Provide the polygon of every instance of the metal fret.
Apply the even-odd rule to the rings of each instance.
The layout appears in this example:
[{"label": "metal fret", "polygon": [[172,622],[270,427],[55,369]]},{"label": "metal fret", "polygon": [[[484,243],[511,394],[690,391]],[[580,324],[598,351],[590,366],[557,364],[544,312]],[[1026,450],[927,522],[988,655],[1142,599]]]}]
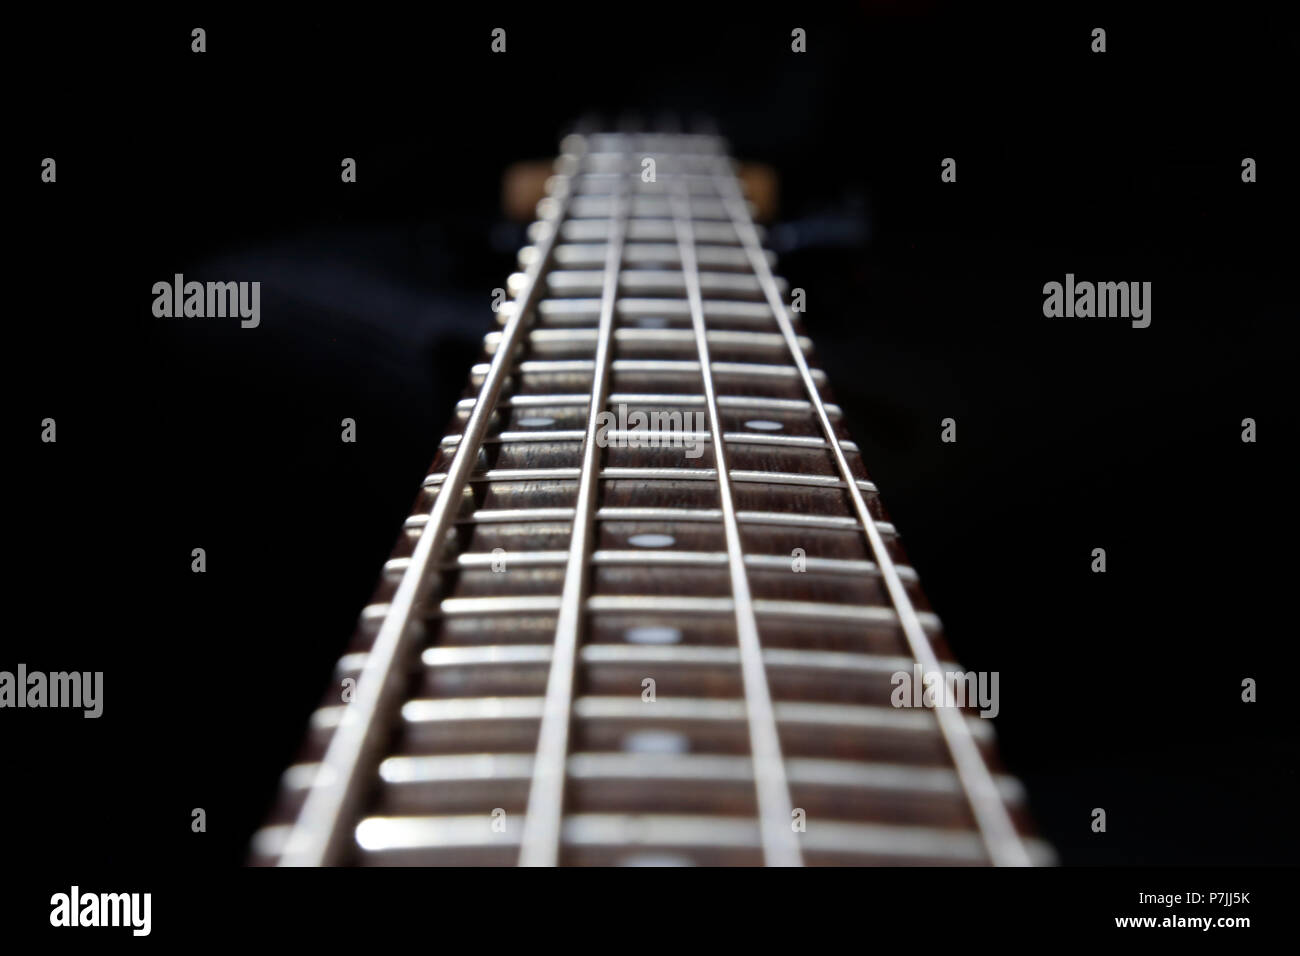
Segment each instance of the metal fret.
[{"label": "metal fret", "polygon": [[[897,624],[900,616],[893,607],[828,603],[811,601],[751,600],[746,607],[726,597],[703,597],[644,595],[603,595],[587,598],[586,609],[593,613],[699,614],[740,614],[793,619],[889,624]],[[455,598],[444,599],[439,606],[440,613],[447,617],[556,613],[561,609],[560,597],[552,595],[527,595]],[[916,612],[918,621],[924,626],[937,631],[940,625],[937,615],[929,612]]]},{"label": "metal fret", "polygon": [[[579,780],[648,779],[709,783],[723,781],[753,783],[752,759],[737,755],[635,752],[631,753],[575,753],[566,758],[566,775]],[[956,773],[949,768],[921,767],[864,761],[788,757],[785,764],[790,783],[801,786],[943,794],[962,794],[961,785]],[[533,755],[510,753],[393,756],[386,759],[379,766],[380,780],[391,785],[462,782],[475,780],[506,781],[530,781],[536,774],[537,762]],[[1014,778],[1002,774],[994,778],[1003,801],[1015,804],[1024,802],[1023,786]],[[291,767],[293,774],[289,781],[291,788],[310,787],[312,764]],[[527,848],[529,835],[526,829],[520,845]]]},{"label": "metal fret", "polygon": [[[717,397],[719,408],[737,408],[788,413],[811,413],[812,404],[804,400],[769,398],[754,396],[733,396],[721,395]],[[497,404],[497,409],[518,408],[561,408],[573,406],[586,407],[590,397],[585,394],[517,395],[502,398]],[[693,407],[704,404],[703,396],[687,394],[631,393],[612,393],[609,397],[610,404]],[[477,401],[473,397],[459,401],[457,408],[462,415],[467,415]],[[840,406],[827,403],[827,410],[833,419],[842,416]]]},{"label": "metal fret", "polygon": [[[671,219],[654,219],[641,218],[629,221],[627,234],[629,239],[640,241],[675,241],[675,229]],[[599,219],[572,219],[565,222],[561,235],[566,241],[577,242],[604,241],[608,234],[606,221]],[[695,224],[697,233],[701,241],[718,244],[740,245],[730,222],[714,221],[702,221]]]},{"label": "metal fret", "polygon": [[573,508],[521,508],[519,509],[480,509],[473,512],[470,516],[457,519],[459,523],[487,524],[492,523],[523,522],[545,522],[581,520],[581,511]]},{"label": "metal fret", "polygon": [[[567,243],[557,248],[555,253],[557,265],[565,269],[590,268],[603,262],[606,254],[604,242],[587,242],[583,243]],[[674,264],[679,261],[679,253],[675,246],[669,243],[639,242],[625,245],[624,262],[632,266],[643,267],[667,263]],[[701,264],[707,267],[734,269],[749,269],[747,257],[743,249],[733,243],[702,246],[699,250]],[[769,252],[769,261],[774,264],[774,256]]]},{"label": "metal fret", "polygon": [[[615,342],[619,344],[671,344],[694,347],[694,333],[684,329],[622,328],[614,331]],[[752,346],[785,349],[785,341],[779,334],[753,331],[711,330],[706,334],[710,345],[729,346]],[[580,327],[568,327],[559,329],[533,329],[528,336],[529,342],[534,345],[574,343],[595,346],[599,336],[599,329]],[[483,339],[488,354],[494,353],[501,340],[502,332],[488,332]],[[806,352],[812,351],[812,342],[805,337],[800,337],[800,347]]]},{"label": "metal fret", "polygon": [[[762,379],[768,377],[796,379],[800,373],[796,366],[759,363],[713,362],[711,367],[714,373]],[[692,374],[700,371],[699,362],[684,360],[643,360],[624,359],[613,361],[613,372],[633,373]],[[589,359],[571,360],[527,360],[516,364],[514,374],[580,374],[593,372],[593,361]],[[471,377],[478,380],[488,374],[490,367],[486,362],[472,366]],[[814,380],[824,384],[826,380],[825,373],[819,369],[813,372]]]},{"label": "metal fret", "polygon": [[[758,851],[762,846],[759,829],[753,821],[713,816],[633,814],[575,814],[565,819],[562,836],[565,847],[621,850],[623,863],[636,864],[636,847],[669,847],[685,851],[708,850]],[[826,822],[804,834],[807,851],[822,854],[829,860],[886,859],[974,865],[988,860],[979,833],[942,828],[880,824]],[[368,817],[357,826],[357,839],[363,850],[371,853],[427,849],[475,850],[517,846],[518,832],[493,832],[481,815],[436,817]],[[284,850],[288,827],[272,826],[258,832],[255,851],[272,857]],[[1051,850],[1040,841],[1026,841],[1034,863],[1051,861]],[[654,862],[689,865],[690,857],[656,857]]]},{"label": "metal fret", "polygon": [[[748,212],[735,179],[722,165],[717,163],[715,181],[736,232],[749,255],[755,276],[760,282],[816,412],[872,551],[875,555],[907,642],[924,672],[939,671],[939,663],[912,602],[890,556],[882,534],[855,482],[812,373],[798,343],[792,322],[753,230]],[[935,712],[988,853],[994,865],[1031,865],[1030,856],[1010,817],[985,762],[969,733],[968,727],[952,707],[939,706]]]},{"label": "metal fret", "polygon": [[[731,444],[765,445],[792,448],[828,448],[827,442],[821,438],[810,436],[795,436],[748,432],[726,432],[723,436],[724,442]],[[850,440],[844,439],[839,441],[839,446],[846,451],[859,452],[857,444]]]},{"label": "metal fret", "polygon": [[[590,563],[594,566],[643,565],[677,566],[726,565],[728,560],[726,552],[667,550],[656,551],[603,549],[591,552]],[[873,561],[825,558],[810,556],[803,559],[808,572],[853,575],[879,575],[879,566]],[[567,560],[567,551],[522,551],[509,554],[510,564],[515,567],[543,567],[564,565]],[[762,570],[790,570],[791,556],[783,554],[752,554],[745,554],[745,565]],[[491,552],[463,552],[445,566],[467,569],[491,567],[499,557]],[[394,558],[385,563],[384,574],[402,574],[409,565],[410,558]],[[896,569],[904,580],[917,581],[917,575],[912,567],[896,564]]]},{"label": "metal fret", "polygon": [[[774,316],[765,302],[737,300],[715,300],[705,298],[703,303],[706,319],[710,321],[721,319],[732,320],[756,325],[771,326],[775,324]],[[634,320],[649,317],[690,317],[689,303],[683,298],[665,298],[623,297],[616,304],[616,312],[621,319]],[[599,315],[599,298],[558,298],[543,301],[539,306],[539,313],[543,320],[584,320]],[[669,221],[666,225],[671,233],[673,224]],[[636,224],[630,222],[628,227],[630,232]]]},{"label": "metal fret", "polygon": [[554,641],[554,647],[527,806],[519,860],[521,866],[555,866],[558,862],[563,811],[570,714],[574,695],[575,661],[581,633],[581,618],[587,587],[586,561],[592,548],[596,492],[599,483],[597,433],[610,388],[613,342],[614,306],[617,296],[629,199],[625,194],[613,202],[603,281],[602,305],[596,343],[593,379],[577,499],[573,514],[571,541]]},{"label": "metal fret", "polygon": [[[740,661],[750,733],[750,743],[759,813],[759,832],[765,860],[770,865],[795,866],[803,864],[799,844],[791,826],[792,802],[786,777],[745,565],[723,444],[715,444],[719,490],[723,510]],[[698,345],[700,369],[711,433],[723,434],[713,379],[699,277],[695,256],[689,195],[681,189],[673,196],[673,211],[681,254],[682,271]]]},{"label": "metal fret", "polygon": [[[727,646],[604,644],[585,644],[578,649],[578,659],[589,664],[666,664],[706,666],[743,666],[745,654],[739,647]],[[889,675],[901,670],[909,672],[914,660],[905,656],[847,652],[798,650],[773,648],[761,651],[760,660],[769,667]],[[553,657],[552,644],[511,644],[428,648],[422,653],[421,662],[426,668],[534,664],[549,664]],[[678,599],[701,610],[727,614],[735,610],[735,602],[727,598]],[[599,604],[610,599],[593,598],[589,600],[590,610],[599,610]],[[550,607],[558,610],[559,598],[550,598]],[[956,663],[948,662],[948,669],[956,668]],[[788,829],[788,814],[782,821]],[[630,603],[625,609],[634,610]]]},{"label": "metal fret", "polygon": [[[865,705],[774,701],[774,711],[779,724],[934,734],[940,733],[933,715],[923,710]],[[457,698],[443,699],[416,698],[403,705],[401,719],[410,723],[470,721],[541,720],[544,697]],[[741,722],[747,720],[743,701],[726,698],[673,697],[656,701],[655,719],[660,721]],[[645,721],[645,703],[634,697],[581,696],[574,701],[573,716],[587,720]],[[993,723],[973,715],[967,718],[972,735],[987,743],[994,739]],[[322,727],[336,726],[342,707],[320,708],[313,716],[313,724]]]},{"label": "metal fret", "polygon": [[[711,439],[711,432],[683,431],[668,431],[656,429],[615,430],[610,428],[605,434],[610,440],[621,441],[628,440],[644,444],[679,445],[684,441],[707,441]],[[762,445],[790,448],[822,449],[828,447],[826,441],[820,437],[779,435],[753,432],[727,432],[723,434],[724,443]],[[584,440],[585,432],[577,430],[558,429],[550,430],[502,432],[482,438],[482,444],[546,442],[576,442]],[[448,447],[457,445],[461,440],[461,435],[447,435],[442,438],[440,444]],[[843,439],[839,443],[844,450],[854,452],[860,451],[854,441]]]},{"label": "metal fret", "polygon": [[[595,512],[596,521],[693,522],[714,522],[727,520],[724,509],[701,509],[654,507],[602,507]],[[858,531],[864,528],[857,518],[846,516],[805,515],[778,512],[737,511],[734,516],[739,524],[791,525],[803,527]],[[496,524],[500,523],[573,521],[575,517],[575,508],[480,509],[456,519],[457,524]],[[408,517],[404,525],[409,529],[423,528],[430,519],[428,515],[419,514]],[[877,521],[873,523],[881,535],[897,535],[896,527],[890,522]]]},{"label": "metal fret", "polygon": [[[586,434],[585,430],[567,429],[557,429],[555,430],[522,431],[502,432],[494,435],[484,436],[483,444],[500,444],[542,442],[581,442]],[[439,445],[446,447],[456,446],[460,443],[462,436],[458,434],[443,436]]]},{"label": "metal fret", "polygon": [[[638,218],[661,218],[673,215],[671,201],[668,197],[656,196],[637,196],[633,202],[632,215]],[[601,196],[577,196],[573,204],[572,216],[577,219],[610,217],[611,199]],[[717,199],[692,199],[691,217],[706,220],[727,220],[726,206]],[[675,184],[680,189],[684,184],[678,179]],[[674,154],[670,159],[675,162],[678,155]]]},{"label": "metal fret", "polygon": [[[609,169],[589,168],[583,172],[583,187],[578,191],[584,194],[608,195],[613,187],[630,179],[639,179],[639,173],[629,173],[624,169]],[[714,195],[711,178],[706,168],[699,171],[675,171],[658,173],[657,179],[661,183],[683,180],[692,194],[706,195],[710,196]],[[653,156],[658,160],[663,154],[648,150],[637,150],[642,156]],[[680,166],[680,157],[676,153],[670,158]],[[601,161],[597,156],[592,158],[592,166]],[[656,184],[643,184],[650,187]]]},{"label": "metal fret", "polygon": [[[621,285],[631,295],[645,295],[684,294],[685,289],[680,272],[660,269],[629,269],[622,272],[619,280]],[[755,298],[761,295],[761,287],[752,275],[718,271],[706,271],[699,274],[700,287],[710,295],[731,296],[748,295]],[[599,289],[602,278],[598,270],[570,270],[554,270],[547,275],[547,288],[557,295],[589,295]]]},{"label": "metal fret", "polygon": [[[717,471],[712,468],[652,468],[606,467],[599,473],[603,480],[695,480],[716,481]],[[844,481],[836,476],[731,469],[731,478],[734,482],[775,484],[833,488],[846,488]],[[580,468],[539,468],[535,469],[491,469],[470,476],[469,482],[503,482],[577,479],[582,473]],[[427,487],[439,485],[447,478],[444,474],[437,473],[426,476],[423,484]],[[857,486],[867,493],[875,493],[877,489],[873,482],[863,479],[856,479]]]},{"label": "metal fret", "polygon": [[[776,701],[773,708],[779,725],[898,733],[941,734],[937,722],[929,711],[857,704]],[[544,697],[415,698],[404,703],[399,717],[407,724],[541,720]],[[744,701],[727,698],[674,697],[656,701],[655,720],[667,722],[745,722]],[[623,721],[646,721],[645,705],[639,698],[588,696],[574,700],[573,716],[586,720]],[[330,731],[338,725],[345,707],[339,704],[318,708],[311,717],[312,728]],[[973,715],[965,717],[972,737],[988,745],[996,738],[992,722]]]},{"label": "metal fret", "polygon": [[[731,475],[733,481],[834,488],[843,488],[847,485],[843,480],[835,476],[810,475],[784,472],[770,472],[733,469]],[[858,478],[855,483],[864,491],[874,493],[877,489],[873,482]]]},{"label": "metal fret", "polygon": [[666,507],[602,507],[598,513],[598,518],[603,521],[645,521],[649,522],[664,521],[701,521],[710,522],[723,520],[725,513],[722,509],[697,509]]},{"label": "metal fret", "polygon": [[[652,847],[760,849],[763,845],[760,830],[749,820],[703,816],[636,814],[579,814],[566,819],[563,836],[566,845],[619,848]],[[978,863],[985,860],[985,850],[977,833],[916,826],[827,822],[805,834],[809,851],[850,858],[856,856],[932,860],[950,863]],[[358,840],[365,850],[413,849],[425,846],[479,846],[516,841],[518,836],[491,833],[481,817],[370,817],[358,825]]]},{"label": "metal fret", "polygon": [[[471,476],[469,480],[473,482],[511,482],[515,481],[532,482],[548,480],[578,479],[582,473],[580,468],[491,469]],[[422,484],[427,488],[442,484],[446,478],[444,474],[436,473],[427,476]]]}]

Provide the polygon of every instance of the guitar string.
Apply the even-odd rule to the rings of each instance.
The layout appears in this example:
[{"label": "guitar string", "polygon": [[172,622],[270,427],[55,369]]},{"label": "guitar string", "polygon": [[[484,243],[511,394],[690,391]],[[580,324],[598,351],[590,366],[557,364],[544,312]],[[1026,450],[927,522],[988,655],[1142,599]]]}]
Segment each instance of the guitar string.
[{"label": "guitar string", "polygon": [[611,208],[589,411],[584,441],[578,492],[551,661],[518,861],[521,866],[553,866],[558,864],[563,816],[570,724],[573,703],[577,652],[582,630],[590,555],[594,537],[595,511],[599,479],[597,431],[608,398],[612,371],[613,327],[629,204],[625,181]]},{"label": "guitar string", "polygon": [[[747,250],[754,275],[758,278],[814,408],[876,560],[913,657],[921,664],[924,673],[939,673],[939,662],[854,477],[801,349],[790,318],[767,263],[735,177],[719,159],[713,177],[738,237]],[[956,707],[938,706],[934,711],[968,802],[992,862],[998,866],[1031,864],[1027,850],[1009,815],[989,769],[981,755],[962,714]]]},{"label": "guitar string", "polygon": [[713,443],[732,590],[758,812],[760,837],[765,863],[771,866],[802,866],[802,853],[792,825],[793,810],[774,711],[769,691],[759,635],[747,577],[724,445],[718,436],[723,436],[707,340],[689,195],[682,180],[676,180],[672,194],[672,208],[693,328],[695,333],[706,406]]},{"label": "guitar string", "polygon": [[552,225],[539,245],[538,254],[525,271],[525,281],[514,298],[499,342],[451,464],[359,676],[352,701],[347,704],[278,862],[282,866],[319,866],[338,862],[345,852],[349,830],[362,789],[362,771],[373,764],[388,728],[381,718],[391,712],[406,683],[404,666],[422,629],[413,618],[414,609],[423,605],[439,576],[437,570],[447,534],[459,508],[466,482],[478,459],[484,435],[526,325],[532,320],[541,286],[540,279],[550,265],[570,196],[566,190],[559,199]]}]

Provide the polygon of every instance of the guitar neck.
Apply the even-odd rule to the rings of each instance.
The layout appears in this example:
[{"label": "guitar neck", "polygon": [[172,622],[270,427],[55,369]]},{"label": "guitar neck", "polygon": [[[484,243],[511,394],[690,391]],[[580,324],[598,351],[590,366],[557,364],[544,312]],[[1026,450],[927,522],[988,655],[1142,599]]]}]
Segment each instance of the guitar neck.
[{"label": "guitar neck", "polygon": [[1019,785],[996,770],[990,721],[979,716],[987,675],[964,675],[950,653],[803,332],[800,301],[777,275],[722,142],[710,136],[595,134],[567,138],[492,332],[358,629],[253,854],[261,864],[1024,864],[1048,859],[1046,848],[1030,837]]}]

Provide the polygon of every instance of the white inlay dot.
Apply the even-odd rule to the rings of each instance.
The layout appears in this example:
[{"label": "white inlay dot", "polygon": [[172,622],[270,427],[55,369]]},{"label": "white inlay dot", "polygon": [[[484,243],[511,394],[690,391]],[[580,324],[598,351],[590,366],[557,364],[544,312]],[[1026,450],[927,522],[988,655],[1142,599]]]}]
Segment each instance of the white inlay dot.
[{"label": "white inlay dot", "polygon": [[555,424],[555,419],[547,416],[532,416],[518,419],[517,424],[521,427],[545,427]]},{"label": "white inlay dot", "polygon": [[774,431],[784,429],[782,423],[770,420],[760,419],[754,419],[745,422],[745,427],[752,430],[767,431]]},{"label": "white inlay dot", "polygon": [[628,732],[621,740],[621,749],[626,752],[648,754],[683,754],[689,751],[689,739],[685,734],[673,731],[653,730]]},{"label": "white inlay dot", "polygon": [[640,853],[623,857],[619,862],[618,866],[637,867],[687,867],[695,865],[693,860],[683,855],[667,853]]},{"label": "white inlay dot", "polygon": [[678,628],[663,626],[642,626],[630,628],[625,632],[624,637],[629,643],[662,645],[679,643],[682,638],[682,632]]},{"label": "white inlay dot", "polygon": [[675,543],[675,537],[669,534],[655,533],[640,533],[628,537],[628,543],[636,547],[653,548],[669,547]]}]

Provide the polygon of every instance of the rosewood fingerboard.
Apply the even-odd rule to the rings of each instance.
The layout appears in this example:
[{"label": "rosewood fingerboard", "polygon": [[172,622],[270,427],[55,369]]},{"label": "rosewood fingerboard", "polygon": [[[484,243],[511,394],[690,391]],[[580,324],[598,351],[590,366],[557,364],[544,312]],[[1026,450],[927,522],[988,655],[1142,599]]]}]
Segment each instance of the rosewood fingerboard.
[{"label": "rosewood fingerboard", "polygon": [[273,818],[255,839],[253,862],[280,865],[1025,864],[1050,860],[1050,851],[1030,836],[1021,788],[996,765],[991,724],[970,709],[892,706],[892,674],[958,669],[805,338],[720,140],[706,136],[600,134],[567,138],[509,293],[378,586],[282,790]]}]

